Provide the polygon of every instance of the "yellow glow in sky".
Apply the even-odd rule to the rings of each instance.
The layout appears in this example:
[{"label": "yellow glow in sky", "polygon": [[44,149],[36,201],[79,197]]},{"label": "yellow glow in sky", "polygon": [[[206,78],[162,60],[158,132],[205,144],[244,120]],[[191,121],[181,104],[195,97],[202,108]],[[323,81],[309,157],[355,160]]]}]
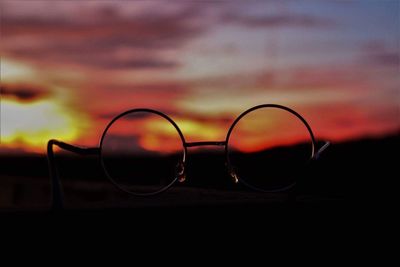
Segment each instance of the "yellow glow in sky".
[{"label": "yellow glow in sky", "polygon": [[[209,140],[213,139],[224,138],[226,131],[225,129],[221,129],[221,127],[216,126],[209,123],[199,122],[194,120],[186,119],[180,119],[175,121],[185,137],[189,140],[193,138],[201,140]],[[147,132],[156,132],[172,136],[179,135],[175,129],[171,124],[165,121],[157,120],[149,120],[146,125]]]},{"label": "yellow glow in sky", "polygon": [[75,139],[79,136],[79,122],[77,117],[61,104],[53,100],[45,99],[38,101],[26,103],[11,99],[2,99],[1,104],[1,145],[23,145],[23,148],[38,150],[43,151],[48,140],[54,138],[58,138],[64,141],[71,141]]}]

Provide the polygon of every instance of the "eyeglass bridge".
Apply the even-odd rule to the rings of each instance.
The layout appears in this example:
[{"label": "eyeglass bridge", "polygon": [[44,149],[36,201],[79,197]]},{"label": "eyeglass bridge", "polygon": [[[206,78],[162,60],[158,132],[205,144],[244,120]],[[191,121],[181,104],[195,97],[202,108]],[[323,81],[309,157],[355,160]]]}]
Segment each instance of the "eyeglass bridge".
[{"label": "eyeglass bridge", "polygon": [[187,142],[183,145],[186,147],[190,147],[207,146],[224,146],[228,143],[225,141],[203,141],[201,142]]}]

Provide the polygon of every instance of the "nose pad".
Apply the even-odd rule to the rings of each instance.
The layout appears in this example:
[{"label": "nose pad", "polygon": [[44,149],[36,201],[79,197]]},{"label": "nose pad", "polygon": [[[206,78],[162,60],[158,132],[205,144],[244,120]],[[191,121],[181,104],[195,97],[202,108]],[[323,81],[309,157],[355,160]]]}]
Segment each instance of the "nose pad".
[{"label": "nose pad", "polygon": [[185,167],[184,163],[183,162],[179,162],[176,166],[176,177],[177,177],[179,182],[181,183],[185,181],[186,180]]},{"label": "nose pad", "polygon": [[235,170],[235,167],[233,166],[227,166],[229,175],[230,175],[234,183],[238,183],[239,181],[239,177]]}]

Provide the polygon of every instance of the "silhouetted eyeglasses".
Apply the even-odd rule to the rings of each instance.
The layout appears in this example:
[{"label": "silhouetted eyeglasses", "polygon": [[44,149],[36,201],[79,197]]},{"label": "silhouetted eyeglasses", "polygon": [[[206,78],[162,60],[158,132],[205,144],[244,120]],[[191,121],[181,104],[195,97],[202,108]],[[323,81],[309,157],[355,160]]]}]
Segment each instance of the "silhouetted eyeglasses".
[{"label": "silhouetted eyeglasses", "polygon": [[[317,159],[324,150],[330,145],[327,141],[320,149],[316,149],[316,141],[310,126],[300,114],[285,106],[274,104],[263,104],[251,108],[240,114],[232,123],[223,141],[186,142],[181,130],[178,126],[170,117],[163,113],[152,109],[134,109],[124,112],[112,119],[105,129],[100,140],[99,147],[93,148],[82,148],[53,139],[48,142],[47,151],[52,187],[52,199],[54,207],[62,207],[63,203],[61,185],[57,172],[54,160],[53,144],[65,150],[83,155],[98,155],[105,174],[116,187],[130,194],[141,196],[149,196],[158,194],[170,188],[176,181],[182,182],[186,180],[187,148],[206,146],[224,146],[226,168],[235,183],[239,182],[254,190],[264,192],[280,192],[288,190],[296,184],[296,175],[301,167],[313,160]],[[203,132],[209,135],[215,135],[216,129],[208,129],[186,120],[185,125],[195,135]]]}]

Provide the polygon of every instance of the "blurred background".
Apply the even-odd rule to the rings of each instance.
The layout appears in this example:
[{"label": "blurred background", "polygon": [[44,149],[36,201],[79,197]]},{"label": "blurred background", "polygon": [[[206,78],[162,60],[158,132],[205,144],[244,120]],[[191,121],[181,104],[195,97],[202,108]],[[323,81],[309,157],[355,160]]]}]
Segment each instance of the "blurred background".
[{"label": "blurred background", "polygon": [[[112,118],[123,111],[134,108],[152,108],[168,114],[179,126],[187,141],[224,140],[230,125],[241,112],[255,105],[266,103],[274,103],[288,106],[299,112],[309,123],[318,139],[341,143],[398,136],[400,128],[399,113],[399,63],[400,5],[398,0],[373,1],[236,1],[232,2],[194,1],[1,1],[1,142],[0,146],[2,195],[0,206],[7,207],[18,201],[19,195],[28,196],[29,189],[18,189],[14,183],[16,175],[35,183],[40,180],[28,178],[36,167],[38,176],[47,178],[46,163],[43,158],[47,141],[53,138],[78,145],[97,146],[103,130]],[[241,151],[258,151],[270,147],[298,142],[300,136],[287,134],[282,138],[282,130],[266,141],[253,136],[260,128],[256,120],[246,126],[246,133],[238,131],[238,139],[247,140]],[[136,122],[141,131],[135,131],[136,145],[147,151],[162,146],[171,131],[162,126],[156,129],[157,134],[150,138],[142,132],[151,132],[157,124],[145,117]],[[263,129],[279,129],[280,125],[289,125],[288,119],[283,118],[266,124]],[[127,130],[123,127],[116,133],[122,140]],[[45,186],[38,191],[49,194]],[[40,163],[34,164],[33,157]]]}]

